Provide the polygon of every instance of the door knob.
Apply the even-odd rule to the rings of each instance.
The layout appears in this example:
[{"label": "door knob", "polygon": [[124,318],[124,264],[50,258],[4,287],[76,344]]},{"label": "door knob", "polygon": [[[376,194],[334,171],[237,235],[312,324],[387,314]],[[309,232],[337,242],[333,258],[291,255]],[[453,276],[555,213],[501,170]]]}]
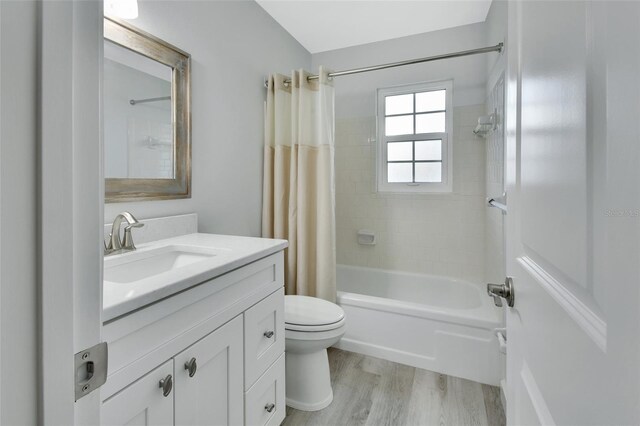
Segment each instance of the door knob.
[{"label": "door knob", "polygon": [[501,298],[504,298],[506,300],[509,307],[514,307],[514,293],[513,282],[511,277],[506,277],[504,284],[487,284],[487,294],[493,298],[495,306],[502,307],[502,302]]},{"label": "door knob", "polygon": [[197,364],[195,356],[194,358],[189,359],[189,361],[185,363],[184,367],[188,372],[189,377],[194,377],[196,373],[197,369]]}]

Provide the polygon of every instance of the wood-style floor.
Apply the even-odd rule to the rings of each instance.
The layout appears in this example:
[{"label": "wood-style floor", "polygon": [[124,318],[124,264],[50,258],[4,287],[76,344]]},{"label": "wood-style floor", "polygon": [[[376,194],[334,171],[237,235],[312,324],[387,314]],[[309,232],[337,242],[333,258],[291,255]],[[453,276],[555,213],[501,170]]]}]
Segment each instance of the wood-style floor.
[{"label": "wood-style floor", "polygon": [[501,426],[506,424],[499,388],[358,354],[329,348],[329,357],[334,397],[331,406],[316,412],[304,412],[287,407],[287,416],[282,425],[291,426],[311,425],[315,426],[370,425],[375,426],[394,425],[482,425]]}]

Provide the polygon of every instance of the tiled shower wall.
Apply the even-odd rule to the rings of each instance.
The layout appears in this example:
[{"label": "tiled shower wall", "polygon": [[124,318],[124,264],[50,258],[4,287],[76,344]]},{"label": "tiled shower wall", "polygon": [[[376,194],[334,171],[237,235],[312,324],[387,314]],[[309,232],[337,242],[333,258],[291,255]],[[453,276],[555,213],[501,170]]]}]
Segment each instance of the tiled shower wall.
[{"label": "tiled shower wall", "polygon": [[[418,195],[375,193],[375,117],[336,119],[336,201],[337,261],[341,264],[441,275],[470,280],[477,283],[483,282],[485,275],[485,156],[485,140],[475,136],[472,132],[479,116],[485,114],[485,105],[454,107],[453,121],[453,192],[446,194],[422,194]],[[360,228],[376,232],[377,244],[372,247],[357,244],[357,232]]]},{"label": "tiled shower wall", "polygon": [[[504,188],[504,78],[502,75],[497,81],[490,93],[487,100],[487,114],[497,112],[497,128],[486,136],[486,192],[488,197],[501,197]],[[504,216],[501,210],[494,208],[488,208],[486,214],[485,231],[486,274],[485,278],[487,282],[502,283],[506,274],[505,266]]]}]

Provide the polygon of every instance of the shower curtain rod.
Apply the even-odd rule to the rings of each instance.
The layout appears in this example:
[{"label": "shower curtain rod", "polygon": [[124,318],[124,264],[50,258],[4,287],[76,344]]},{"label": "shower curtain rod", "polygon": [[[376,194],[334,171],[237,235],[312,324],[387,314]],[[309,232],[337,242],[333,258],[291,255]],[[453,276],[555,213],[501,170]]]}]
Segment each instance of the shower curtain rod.
[{"label": "shower curtain rod", "polygon": [[[482,48],[474,49],[439,55],[408,60],[360,68],[328,73],[329,78],[380,70],[390,68],[427,62],[479,54],[494,52],[502,52],[504,44],[501,42],[496,45]],[[319,79],[319,75],[311,75],[306,79],[310,81]],[[286,84],[290,84],[292,80],[288,79],[283,82]],[[265,79],[265,87],[268,87],[268,81]]]}]

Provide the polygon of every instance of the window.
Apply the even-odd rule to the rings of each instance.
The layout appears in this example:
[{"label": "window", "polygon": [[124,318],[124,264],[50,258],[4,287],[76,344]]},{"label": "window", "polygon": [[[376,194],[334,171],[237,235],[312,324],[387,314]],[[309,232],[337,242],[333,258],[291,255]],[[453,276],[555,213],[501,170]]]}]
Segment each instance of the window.
[{"label": "window", "polygon": [[379,192],[410,192],[414,193],[435,192],[451,192],[451,163],[452,81],[426,83],[390,88],[378,89],[378,117],[377,184]]}]

